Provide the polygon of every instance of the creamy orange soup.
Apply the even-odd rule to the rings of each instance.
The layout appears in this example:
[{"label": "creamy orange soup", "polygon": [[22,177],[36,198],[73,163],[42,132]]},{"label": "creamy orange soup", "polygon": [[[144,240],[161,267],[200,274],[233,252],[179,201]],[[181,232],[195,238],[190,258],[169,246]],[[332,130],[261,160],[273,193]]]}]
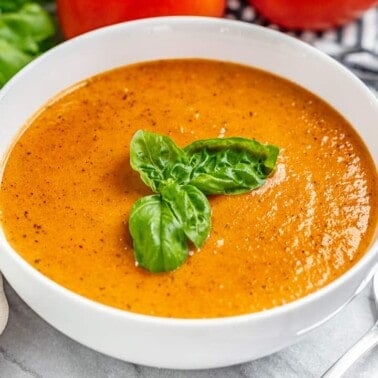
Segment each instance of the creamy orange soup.
[{"label": "creamy orange soup", "polygon": [[[198,60],[175,60],[145,63],[121,68],[101,74],[77,85],[55,99],[38,113],[15,144],[6,163],[0,194],[1,222],[8,241],[20,255],[41,272],[66,288],[101,303],[139,313],[161,316],[190,318],[217,317],[256,312],[289,302],[317,290],[341,275],[361,258],[374,237],[377,220],[377,180],[376,169],[364,145],[345,119],[320,99],[291,83],[265,72],[233,64]],[[150,192],[129,165],[129,148],[131,137],[138,128],[169,135],[180,147],[203,138],[241,136],[280,146],[280,153],[276,170],[263,187],[244,195],[210,197],[212,212],[212,227],[210,237],[201,250],[193,250],[187,261],[175,272],[154,274],[136,266],[127,224],[131,206],[136,200]]]}]

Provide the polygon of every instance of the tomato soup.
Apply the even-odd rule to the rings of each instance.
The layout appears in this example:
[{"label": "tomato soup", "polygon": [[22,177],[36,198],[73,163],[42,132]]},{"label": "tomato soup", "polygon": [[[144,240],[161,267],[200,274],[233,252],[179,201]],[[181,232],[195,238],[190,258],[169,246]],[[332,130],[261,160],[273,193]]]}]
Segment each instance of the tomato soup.
[{"label": "tomato soup", "polygon": [[[8,241],[19,254],[39,271],[61,285],[83,296],[110,306],[148,315],[184,318],[222,317],[265,310],[300,298],[328,284],[353,266],[365,252],[375,236],[377,220],[377,177],[375,165],[359,137],[344,118],[323,101],[297,85],[263,71],[230,63],[191,59],[149,62],[124,67],[100,74],[76,85],[52,100],[32,119],[14,145],[5,164],[0,193],[1,223]],[[154,274],[136,266],[128,226],[129,212],[135,201],[151,192],[130,165],[130,139],[140,129],[168,135],[181,147],[199,139],[240,136],[279,146],[280,152],[276,168],[265,185],[246,194],[209,196],[212,212],[211,235],[200,250],[193,248],[187,261],[174,272]]]}]

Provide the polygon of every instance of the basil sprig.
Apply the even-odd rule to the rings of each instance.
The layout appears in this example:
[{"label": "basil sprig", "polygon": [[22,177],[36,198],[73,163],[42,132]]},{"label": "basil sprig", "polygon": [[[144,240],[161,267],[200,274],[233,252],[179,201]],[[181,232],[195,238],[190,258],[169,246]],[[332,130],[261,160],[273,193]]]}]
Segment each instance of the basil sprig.
[{"label": "basil sprig", "polygon": [[0,88],[20,69],[54,44],[53,38],[55,34],[55,27],[53,19],[43,8],[39,3],[50,3],[50,1],[32,0],[0,0]]},{"label": "basil sprig", "polygon": [[129,220],[129,228],[133,241],[134,254],[138,265],[152,272],[172,271],[184,263],[189,253],[188,243],[192,242],[196,248],[201,248],[210,233],[211,223],[211,209],[206,195],[217,194],[240,194],[262,186],[275,166],[279,150],[276,146],[262,144],[254,140],[237,137],[221,139],[210,139],[197,141],[181,149],[167,136],[139,130],[134,135],[131,142],[130,157],[131,167],[140,173],[142,181],[152,189],[156,194],[141,198],[132,207]]}]

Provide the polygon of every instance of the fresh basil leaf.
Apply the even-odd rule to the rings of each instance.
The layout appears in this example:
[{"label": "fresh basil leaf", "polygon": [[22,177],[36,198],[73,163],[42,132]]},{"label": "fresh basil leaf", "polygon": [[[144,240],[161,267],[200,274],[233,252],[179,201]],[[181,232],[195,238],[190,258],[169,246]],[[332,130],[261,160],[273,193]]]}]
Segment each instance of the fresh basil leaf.
[{"label": "fresh basil leaf", "polygon": [[148,186],[155,192],[159,192],[160,188],[170,182],[184,183],[188,181],[191,170],[187,156],[169,137],[145,131],[139,130],[134,135],[131,142],[130,162],[133,169],[139,172],[142,180]]},{"label": "fresh basil leaf", "polygon": [[262,144],[254,140],[236,137],[223,139],[219,138],[196,141],[183,149],[190,158],[190,164],[193,169],[189,184],[195,186],[207,195],[214,194],[240,194],[262,186],[274,168],[277,158],[279,150],[276,146]]},{"label": "fresh basil leaf", "polygon": [[39,47],[39,43],[47,38],[52,36],[55,32],[52,21],[46,12],[37,4],[27,3],[17,12],[5,13],[0,16],[0,39],[8,42],[23,52],[34,54],[38,54],[40,50]]},{"label": "fresh basil leaf", "polygon": [[134,254],[139,266],[143,267],[152,272],[164,272],[174,270],[184,262],[188,255],[188,250],[187,239],[182,228],[182,225],[176,217],[168,204],[164,201],[160,195],[151,195],[140,199],[132,206],[129,222],[129,228],[133,241]]},{"label": "fresh basil leaf", "polygon": [[191,185],[179,185],[173,182],[173,184],[163,187],[161,193],[164,201],[167,202],[176,218],[178,219],[187,238],[194,243],[197,248],[201,247],[209,235],[211,224],[211,209],[207,197],[198,189]]},{"label": "fresh basil leaf", "polygon": [[0,0],[0,14],[6,12],[16,11],[16,10],[20,9],[22,5],[26,3],[26,2],[30,0]]},{"label": "fresh basil leaf", "polygon": [[0,40],[0,88],[19,70],[34,58],[30,55],[25,53],[12,46],[12,45],[5,41]]},{"label": "fresh basil leaf", "polygon": [[14,75],[21,68],[46,49],[52,46],[52,37],[55,33],[55,28],[52,19],[44,9],[39,5],[35,3],[25,3],[22,1],[16,1],[13,5],[8,1],[0,0],[0,87]]},{"label": "fresh basil leaf", "polygon": [[130,153],[131,167],[139,172],[143,181],[159,194],[142,198],[132,207],[129,222],[129,229],[132,237],[135,257],[138,264],[152,272],[161,272],[174,270],[184,262],[188,254],[188,242],[191,241],[197,248],[201,247],[208,237],[211,226],[211,209],[205,194],[233,194],[242,193],[261,186],[275,167],[279,149],[272,145],[264,145],[254,140],[241,138],[211,139],[194,142],[182,150],[168,137],[139,130],[132,139]]}]

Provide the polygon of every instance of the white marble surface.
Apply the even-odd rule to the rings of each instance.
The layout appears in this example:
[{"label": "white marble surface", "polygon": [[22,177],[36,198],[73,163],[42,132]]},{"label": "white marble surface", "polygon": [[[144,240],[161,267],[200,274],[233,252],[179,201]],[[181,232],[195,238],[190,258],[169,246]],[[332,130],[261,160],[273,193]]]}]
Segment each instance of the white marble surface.
[{"label": "white marble surface", "polygon": [[[176,371],[146,367],[116,360],[91,350],[75,342],[54,329],[31,310],[18,296],[6,282],[5,287],[10,307],[9,323],[0,338],[0,378],[26,378],[37,377],[50,378],[69,377],[75,378],[87,377],[96,378],[135,377],[162,378],[168,377],[189,378],[232,377],[319,377],[327,368],[371,327],[378,315],[370,285],[330,321],[305,336],[301,342],[270,356],[240,365],[219,369],[196,371]],[[378,377],[378,347],[376,347],[353,366],[344,377],[350,378],[359,377],[371,378]]]}]

